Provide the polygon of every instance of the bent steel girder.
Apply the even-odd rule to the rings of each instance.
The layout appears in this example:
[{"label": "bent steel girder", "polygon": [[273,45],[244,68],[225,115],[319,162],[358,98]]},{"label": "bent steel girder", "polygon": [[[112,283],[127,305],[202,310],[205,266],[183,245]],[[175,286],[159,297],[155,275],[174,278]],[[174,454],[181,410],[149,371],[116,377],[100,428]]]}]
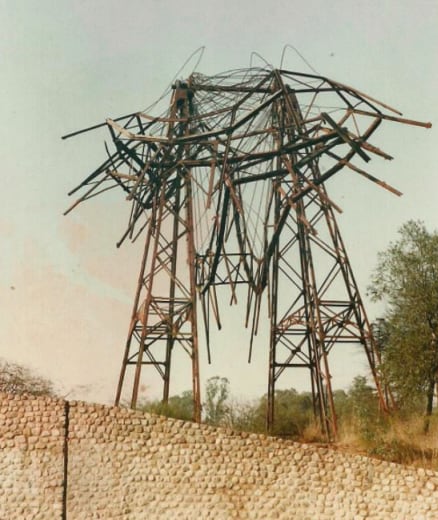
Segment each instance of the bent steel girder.
[{"label": "bent steel girder", "polygon": [[245,325],[251,329],[250,351],[261,322],[261,301],[267,296],[270,328],[267,428],[271,431],[274,425],[276,383],[291,367],[309,369],[315,412],[328,438],[336,436],[336,416],[332,396],[329,356],[335,344],[356,343],[364,348],[383,408],[385,404],[377,376],[378,353],[334,214],[341,209],[327,196],[326,181],[345,168],[400,196],[397,190],[366,172],[362,165],[374,157],[393,159],[369,141],[381,123],[386,120],[427,127],[431,125],[401,118],[401,113],[350,87],[321,76],[280,70],[242,69],[208,77],[197,73],[175,84],[169,106],[159,117],[140,112],[105,121],[113,141],[114,151],[107,150],[108,158],[71,193],[82,190],[84,194],[70,207],[114,188],[123,191],[132,205],[128,226],[119,243],[146,234],[145,252],[122,367],[116,401],[120,402],[127,367],[135,366],[130,406],[136,406],[141,370],[148,365],[155,367],[163,381],[163,401],[168,400],[172,353],[177,344],[191,356],[195,419],[200,420],[197,302],[201,311],[209,357],[210,317],[221,327],[219,286],[229,287],[229,303],[237,303],[238,285],[247,287]]}]

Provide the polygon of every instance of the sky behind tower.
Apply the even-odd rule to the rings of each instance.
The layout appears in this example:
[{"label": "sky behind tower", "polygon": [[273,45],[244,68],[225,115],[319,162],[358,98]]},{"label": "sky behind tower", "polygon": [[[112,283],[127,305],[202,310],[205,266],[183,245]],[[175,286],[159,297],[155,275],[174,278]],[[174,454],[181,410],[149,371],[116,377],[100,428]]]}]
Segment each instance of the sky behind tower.
[{"label": "sky behind tower", "polygon": [[[0,221],[2,248],[0,275],[0,357],[27,365],[53,380],[68,396],[104,402],[112,402],[123,352],[140,261],[141,242],[116,249],[115,245],[126,226],[128,212],[121,199],[111,197],[92,200],[65,218],[61,214],[73,202],[66,196],[104,157],[105,131],[97,131],[62,142],[61,135],[150,106],[176,78],[184,78],[195,68],[206,75],[249,66],[281,65],[290,70],[318,73],[350,85],[400,110],[406,117],[436,123],[438,82],[438,4],[435,0],[307,1],[224,0],[220,2],[132,0],[128,3],[111,0],[0,0],[0,95],[2,178]],[[436,168],[437,130],[386,123],[372,141],[395,158],[392,162],[374,159],[366,169],[404,192],[400,199],[345,170],[326,185],[331,196],[344,210],[338,221],[364,300],[377,252],[396,239],[397,229],[409,219],[422,219],[430,230],[438,228],[437,205],[438,178]],[[202,367],[202,380],[216,374],[229,377],[234,394],[252,396],[264,394],[267,382],[267,351],[260,345],[250,368],[246,363],[247,351],[238,324],[241,320],[232,309],[213,353],[213,365]],[[357,373],[366,373],[365,359],[351,352],[347,358],[334,358],[335,387],[346,386]],[[176,394],[190,386],[189,379],[175,374],[173,390]],[[368,305],[371,320],[381,312],[381,307]],[[304,388],[304,382],[298,379],[285,386]],[[156,395],[153,384],[146,394]]]}]

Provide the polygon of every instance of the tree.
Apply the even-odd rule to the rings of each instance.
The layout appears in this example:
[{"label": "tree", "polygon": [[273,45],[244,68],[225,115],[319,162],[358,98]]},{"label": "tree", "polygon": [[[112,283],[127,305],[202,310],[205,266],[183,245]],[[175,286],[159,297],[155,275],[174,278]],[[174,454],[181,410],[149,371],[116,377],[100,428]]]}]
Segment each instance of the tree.
[{"label": "tree", "polygon": [[366,377],[359,375],[354,378],[348,392],[348,405],[351,424],[353,427],[366,442],[374,442],[379,438],[384,422],[384,418],[379,411],[378,400],[375,390],[368,383]]},{"label": "tree", "polygon": [[[308,428],[314,424],[313,402],[311,393],[307,392],[299,392],[293,388],[287,389],[276,390],[275,397],[275,419],[272,431],[272,434],[284,437],[299,439],[303,436]],[[232,403],[229,407],[229,411],[227,415],[231,418],[231,426],[236,429],[244,431],[249,431],[259,433],[266,433],[266,418],[267,394],[252,402],[240,403]]]},{"label": "tree", "polygon": [[37,396],[54,396],[55,394],[52,382],[34,373],[29,369],[18,364],[12,363],[2,360],[0,360],[0,392],[5,392],[15,394],[23,394],[25,393]]},{"label": "tree", "polygon": [[276,435],[295,438],[300,438],[303,434],[306,428],[313,423],[314,419],[312,396],[309,392],[299,392],[293,388],[275,391],[275,418],[272,432]]},{"label": "tree", "polygon": [[228,402],[227,403],[230,393],[229,379],[223,377],[215,376],[208,379],[206,383],[205,393],[206,397],[205,403],[203,405],[203,409],[205,420],[205,422],[214,425],[219,425],[224,420],[229,409]]},{"label": "tree", "polygon": [[259,433],[266,433],[266,398],[257,398],[252,400],[232,400],[228,407],[227,415],[227,419],[231,428],[240,431]]},{"label": "tree", "polygon": [[[437,380],[438,368],[438,232],[428,232],[422,222],[409,221],[400,228],[398,241],[390,244],[387,250],[379,253],[377,267],[374,272],[370,288],[371,295],[375,301],[384,301],[388,304],[385,316],[386,332],[385,343],[382,347],[382,372],[392,387],[401,406],[414,405],[421,400],[426,401],[426,418],[432,414],[434,392]],[[424,426],[428,430],[428,418]]]},{"label": "tree", "polygon": [[[231,424],[231,410],[228,401],[230,393],[229,380],[223,377],[215,376],[207,380],[205,390],[206,399],[203,405],[203,409],[204,421],[209,424],[216,425],[224,424],[226,420]],[[147,412],[188,421],[193,420],[193,394],[191,390],[188,390],[179,395],[175,395],[170,397],[167,403],[163,403],[162,400],[150,400],[141,404],[138,409]]]},{"label": "tree", "polygon": [[139,406],[138,409],[147,412],[183,420],[190,421],[193,419],[193,392],[190,390],[186,390],[179,395],[171,396],[166,404],[161,401],[163,400],[154,400],[148,401]]}]

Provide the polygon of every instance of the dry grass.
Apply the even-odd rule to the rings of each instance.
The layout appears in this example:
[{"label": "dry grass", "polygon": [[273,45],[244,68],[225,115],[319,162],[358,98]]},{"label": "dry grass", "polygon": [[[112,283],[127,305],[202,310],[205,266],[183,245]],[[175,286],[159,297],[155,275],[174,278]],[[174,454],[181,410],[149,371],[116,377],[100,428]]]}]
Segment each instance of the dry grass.
[{"label": "dry grass", "polygon": [[438,416],[431,419],[429,431],[426,435],[424,431],[424,417],[412,417],[408,419],[404,419],[397,417],[391,417],[377,427],[373,424],[373,429],[363,430],[358,429],[357,425],[349,424],[342,425],[337,446],[350,452],[364,454],[384,460],[431,469],[438,471]]}]

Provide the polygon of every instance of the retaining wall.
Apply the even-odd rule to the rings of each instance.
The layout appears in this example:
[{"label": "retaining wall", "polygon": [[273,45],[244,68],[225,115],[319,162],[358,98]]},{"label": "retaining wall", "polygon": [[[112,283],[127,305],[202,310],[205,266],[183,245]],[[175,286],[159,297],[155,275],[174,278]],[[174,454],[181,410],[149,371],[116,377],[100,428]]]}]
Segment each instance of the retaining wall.
[{"label": "retaining wall", "polygon": [[310,519],[383,519],[438,519],[438,472],[412,468],[308,445],[303,445],[259,435],[234,432],[113,407],[25,396],[16,397],[0,393],[0,519],[53,519],[83,520],[88,519],[159,520],[248,519]]}]

